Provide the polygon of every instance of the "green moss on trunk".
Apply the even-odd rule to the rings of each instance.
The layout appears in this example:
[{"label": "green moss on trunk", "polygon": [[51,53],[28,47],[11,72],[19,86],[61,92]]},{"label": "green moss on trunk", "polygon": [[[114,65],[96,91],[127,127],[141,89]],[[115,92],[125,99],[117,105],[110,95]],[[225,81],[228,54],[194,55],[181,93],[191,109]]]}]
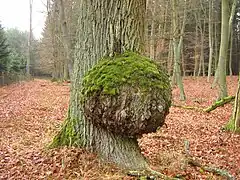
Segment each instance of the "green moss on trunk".
[{"label": "green moss on trunk", "polygon": [[75,146],[79,147],[82,146],[81,138],[79,138],[78,133],[75,132],[74,128],[74,124],[71,124],[75,121],[67,119],[66,118],[61,129],[58,133],[54,138],[50,145],[49,144],[49,148],[55,148],[61,146]]},{"label": "green moss on trunk", "polygon": [[232,118],[231,118],[228,123],[224,126],[224,130],[234,132],[240,133],[240,128],[236,128],[234,119]]}]

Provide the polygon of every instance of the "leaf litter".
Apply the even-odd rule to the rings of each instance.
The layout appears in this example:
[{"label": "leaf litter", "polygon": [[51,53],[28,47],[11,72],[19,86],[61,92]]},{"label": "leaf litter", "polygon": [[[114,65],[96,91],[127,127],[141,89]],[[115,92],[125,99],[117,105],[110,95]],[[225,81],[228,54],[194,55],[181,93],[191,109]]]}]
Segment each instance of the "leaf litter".
[{"label": "leaf litter", "polygon": [[[22,82],[6,86],[0,88],[0,179],[133,179],[125,174],[124,171],[109,163],[102,162],[95,154],[89,153],[79,148],[67,147],[49,150],[46,147],[51,141],[54,135],[59,129],[66,115],[68,106],[70,86],[68,83],[54,83],[47,80],[36,79],[35,81]],[[166,125],[159,129],[156,133],[146,134],[138,141],[143,153],[151,164],[152,168],[172,177],[180,175],[186,179],[224,179],[224,178],[204,171],[201,168],[188,166],[185,161],[185,153],[184,141],[188,141],[190,145],[189,150],[191,157],[198,160],[204,165],[225,169],[236,177],[236,179],[240,179],[240,135],[222,131],[221,129],[228,121],[232,112],[232,104],[228,104],[223,107],[220,107],[210,113],[198,112],[198,111],[182,109],[178,107],[171,107],[170,112],[166,120]],[[174,104],[201,107],[206,107],[210,105],[217,99],[218,93],[217,89],[211,89],[211,84],[206,82],[206,78],[201,77],[197,78],[188,77],[184,79],[184,85],[187,98],[187,102],[182,102],[178,100],[179,92],[177,88],[173,88],[173,96]],[[237,77],[227,77],[229,94],[234,96],[237,85]]]}]

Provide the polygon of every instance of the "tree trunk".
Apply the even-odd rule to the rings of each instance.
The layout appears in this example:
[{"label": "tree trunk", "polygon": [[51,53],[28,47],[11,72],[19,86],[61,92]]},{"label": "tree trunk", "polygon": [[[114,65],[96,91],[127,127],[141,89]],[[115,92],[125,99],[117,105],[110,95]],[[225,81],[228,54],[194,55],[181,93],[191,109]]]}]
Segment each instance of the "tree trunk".
[{"label": "tree trunk", "polygon": [[219,98],[223,98],[227,96],[227,92],[226,75],[226,62],[227,58],[228,42],[228,31],[229,25],[228,27],[229,19],[229,4],[228,0],[222,0],[222,15],[221,34],[221,39],[220,52],[218,65],[219,79],[219,86],[220,90],[219,93]]},{"label": "tree trunk", "polygon": [[64,80],[70,79],[69,78],[70,76],[69,71],[70,59],[70,55],[71,51],[70,46],[71,43],[69,38],[70,38],[68,31],[66,16],[65,17],[64,1],[62,0],[59,1],[60,5],[60,18],[62,30],[63,35],[62,36],[63,40],[64,54],[65,54],[64,59],[64,77],[63,75]]},{"label": "tree trunk", "polygon": [[226,129],[232,131],[240,131],[240,77],[238,81],[238,86],[235,98],[235,100],[232,116],[230,120],[226,126]]},{"label": "tree trunk", "polygon": [[151,30],[150,45],[150,57],[153,61],[155,58],[155,53],[156,53],[155,49],[156,51],[155,46],[156,40],[155,35],[156,37],[155,32],[155,25],[156,27],[155,22],[155,15],[156,15],[155,13],[156,9],[156,5],[154,1],[152,3],[152,15],[151,26]]},{"label": "tree trunk", "polygon": [[28,47],[28,55],[26,67],[26,73],[29,78],[30,76],[30,64],[32,60],[31,61],[32,57],[32,12],[33,0],[29,0],[30,15],[29,26],[29,32]]},{"label": "tree trunk", "polygon": [[[180,100],[184,100],[186,99],[183,85],[181,73],[181,54],[181,50],[183,42],[183,34],[185,29],[186,19],[186,10],[185,8],[184,11],[184,15],[182,25],[180,32],[180,38],[178,38],[179,34],[177,34],[178,31],[177,20],[178,22],[177,15],[176,0],[172,0],[173,18],[173,26],[172,26],[174,34],[173,37],[173,42],[174,60],[174,64],[173,77],[175,74],[177,84],[180,90]],[[185,7],[186,9],[186,0],[185,2]]]},{"label": "tree trunk", "polygon": [[229,61],[229,65],[228,63],[229,71],[229,75],[232,76],[233,75],[232,68],[232,59],[233,53],[232,55],[233,49],[233,31],[231,28],[230,32],[231,30],[230,39],[230,46]]},{"label": "tree trunk", "polygon": [[214,71],[215,69],[214,76],[214,80],[211,86],[211,88],[215,88],[215,87],[217,84],[219,78],[218,69],[219,52],[219,43],[217,33],[218,32],[217,23],[215,23],[214,28],[215,32],[214,33],[214,40],[215,38],[214,42],[215,46],[214,44],[215,49],[214,64]]},{"label": "tree trunk", "polygon": [[213,51],[213,37],[212,39],[213,34],[212,31],[213,33],[212,22],[213,19],[212,16],[213,18],[212,14],[213,4],[213,0],[209,0],[209,24],[208,22],[209,26],[208,24],[209,30],[209,58],[208,69],[208,73],[207,82],[210,82],[210,78],[212,73],[212,67]]},{"label": "tree trunk", "polygon": [[214,32],[214,46],[215,50],[214,61],[215,59],[214,64],[214,69],[216,75],[217,68],[219,57],[219,42],[217,32],[218,32],[217,23],[215,23],[214,28],[215,29]]},{"label": "tree trunk", "polygon": [[182,55],[181,57],[182,61],[182,65],[183,77],[187,76],[186,75],[186,66],[185,62],[184,53],[183,46],[181,50],[181,55]]},{"label": "tree trunk", "polygon": [[198,76],[200,76],[201,72],[201,68],[202,70],[202,75],[205,76],[205,69],[204,54],[204,44],[205,28],[205,19],[202,26],[204,27],[201,27],[201,34],[200,32],[201,36],[201,41],[200,56],[200,60],[199,67]]},{"label": "tree trunk", "polygon": [[198,50],[198,26],[196,22],[195,33],[195,40],[194,55],[194,77],[198,76],[197,75],[197,71],[199,63],[198,62],[199,57]]},{"label": "tree trunk", "polygon": [[75,50],[74,65],[71,94],[68,117],[59,133],[54,139],[52,146],[67,145],[72,145],[85,148],[93,152],[96,152],[105,159],[113,162],[122,167],[134,169],[145,169],[147,165],[145,160],[140,151],[136,138],[129,138],[120,136],[110,132],[100,127],[95,126],[90,122],[85,119],[81,110],[80,99],[79,100],[81,85],[84,74],[104,56],[112,56],[117,53],[122,53],[127,50],[140,52],[143,50],[144,22],[146,0],[80,0],[78,37]]},{"label": "tree trunk", "polygon": [[171,77],[172,73],[172,68],[173,64],[172,66],[173,62],[173,47],[172,40],[170,40],[169,43],[168,58],[168,65],[167,63],[168,67],[167,70],[168,68],[168,73]]},{"label": "tree trunk", "polygon": [[232,25],[234,16],[236,11],[237,1],[238,0],[233,0],[231,9],[231,13],[229,18],[228,29],[228,42],[230,43],[230,47],[229,60],[228,58],[229,64],[229,74],[232,75],[232,68],[231,63],[232,65],[232,46],[233,34],[233,30]]}]

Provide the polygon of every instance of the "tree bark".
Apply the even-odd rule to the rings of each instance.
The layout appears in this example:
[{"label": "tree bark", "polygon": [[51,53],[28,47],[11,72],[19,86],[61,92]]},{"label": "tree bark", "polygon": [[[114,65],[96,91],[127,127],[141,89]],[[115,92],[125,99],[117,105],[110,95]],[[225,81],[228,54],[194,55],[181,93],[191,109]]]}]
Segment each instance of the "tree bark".
[{"label": "tree bark", "polygon": [[155,28],[156,25],[155,20],[156,12],[155,14],[156,9],[156,5],[154,1],[152,3],[152,15],[151,26],[151,30],[150,45],[150,57],[153,61],[155,59],[156,49],[155,50],[156,38],[155,30],[156,26]]},{"label": "tree bark", "polygon": [[199,62],[198,58],[199,60],[198,47],[198,26],[197,19],[196,17],[196,21],[195,34],[195,40],[194,55],[194,77],[198,76],[197,75],[197,68],[198,70],[199,63],[197,62]]},{"label": "tree bark", "polygon": [[[201,42],[200,55],[200,60],[199,67],[198,76],[200,76],[201,72],[201,68],[202,70],[202,75],[205,76],[205,69],[204,54],[204,44],[205,28],[205,19],[203,22],[203,25],[200,25]],[[201,27],[202,26],[204,27]]]},{"label": "tree bark", "polygon": [[222,15],[221,34],[221,39],[220,52],[218,65],[219,79],[219,87],[220,89],[219,94],[219,98],[223,98],[227,96],[227,92],[226,75],[226,63],[227,59],[228,41],[228,36],[229,24],[228,26],[229,20],[229,4],[228,0],[222,0]]},{"label": "tree bark", "polygon": [[173,37],[173,42],[174,60],[174,64],[173,77],[176,76],[176,81],[178,86],[180,90],[180,100],[184,100],[186,99],[183,85],[181,73],[181,59],[181,50],[183,42],[183,34],[185,29],[186,19],[186,2],[185,0],[184,15],[181,29],[180,30],[180,38],[178,38],[179,34],[177,34],[178,30],[177,21],[178,21],[177,16],[176,0],[172,0],[173,18],[173,26],[172,26],[174,34]]},{"label": "tree bark", "polygon": [[229,71],[229,75],[232,76],[233,75],[232,68],[232,63],[233,49],[233,31],[231,28],[230,32],[231,30],[230,39],[230,46],[229,61],[229,65],[228,63]]},{"label": "tree bark", "polygon": [[65,54],[64,59],[64,73],[63,77],[65,81],[66,80],[69,79],[70,75],[69,69],[70,61],[70,55],[71,51],[70,46],[71,43],[70,38],[68,31],[67,23],[64,6],[64,0],[61,0],[59,1],[60,5],[60,18],[62,30],[63,35],[62,36],[63,40],[64,54]]},{"label": "tree bark", "polygon": [[238,86],[235,98],[235,100],[232,116],[230,120],[226,126],[225,128],[228,130],[233,131],[240,131],[240,77],[238,81]]},{"label": "tree bark", "polygon": [[212,16],[213,18],[212,14],[213,4],[213,0],[209,0],[209,20],[208,24],[209,30],[209,56],[208,69],[208,73],[207,82],[210,82],[210,78],[212,74],[212,67],[213,51],[213,32],[212,34],[213,30],[212,20],[213,20]]},{"label": "tree bark", "polygon": [[171,75],[172,75],[172,71],[173,57],[173,49],[172,40],[170,40],[169,43],[168,58],[168,62],[167,67],[168,65],[167,70],[168,68],[168,74]]},{"label": "tree bark", "polygon": [[230,47],[229,60],[228,58],[229,64],[229,74],[232,75],[232,68],[231,63],[232,65],[232,48],[233,32],[232,25],[234,16],[236,11],[237,1],[238,0],[233,0],[231,8],[231,11],[229,19],[228,28],[228,42],[230,43]]},{"label": "tree bark", "polygon": [[215,50],[214,61],[215,59],[214,64],[214,69],[216,75],[217,68],[219,57],[219,42],[217,32],[218,32],[217,23],[215,23],[214,28],[214,48],[215,48],[214,52]]},{"label": "tree bark", "polygon": [[219,52],[219,44],[217,32],[218,32],[217,23],[215,23],[214,28],[214,46],[215,50],[214,63],[214,80],[211,86],[211,88],[215,88],[215,87],[217,84],[219,78],[218,69]]},{"label": "tree bark", "polygon": [[29,78],[30,76],[30,64],[32,60],[32,41],[33,37],[31,36],[33,35],[32,32],[32,12],[33,0],[29,0],[30,15],[29,26],[29,32],[28,47],[28,55],[26,67],[26,73]]},{"label": "tree bark", "polygon": [[85,119],[82,112],[79,98],[80,94],[81,85],[84,74],[104,56],[112,56],[118,53],[122,53],[127,50],[142,52],[143,48],[144,26],[144,21],[146,0],[81,0],[80,2],[78,32],[78,37],[75,49],[74,66],[72,82],[70,102],[68,116],[63,127],[52,143],[52,147],[62,145],[72,145],[85,148],[92,152],[96,152],[106,160],[111,161],[122,167],[134,169],[145,169],[147,165],[145,160],[140,151],[136,138],[129,138],[120,136],[110,132],[100,127],[95,126],[90,122]]}]

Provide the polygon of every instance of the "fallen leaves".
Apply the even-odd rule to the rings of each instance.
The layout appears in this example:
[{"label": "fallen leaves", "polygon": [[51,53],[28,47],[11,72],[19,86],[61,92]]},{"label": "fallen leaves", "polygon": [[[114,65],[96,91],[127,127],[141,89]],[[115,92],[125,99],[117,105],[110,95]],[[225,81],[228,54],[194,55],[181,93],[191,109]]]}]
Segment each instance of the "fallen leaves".
[{"label": "fallen leaves", "polygon": [[[35,81],[23,82],[14,84],[0,88],[0,179],[110,179],[132,179],[127,176],[119,169],[110,164],[102,163],[95,155],[78,148],[63,148],[51,150],[47,150],[46,148],[66,116],[69,98],[69,84],[59,84],[44,80],[33,80]],[[205,165],[212,165],[227,170],[240,180],[240,135],[221,131],[221,127],[228,121],[232,111],[232,105],[228,104],[223,107],[220,107],[210,113],[199,112],[192,110],[186,110],[176,107],[172,107],[166,121],[167,126],[163,126],[160,130],[154,133],[144,135],[139,141],[142,152],[149,160],[153,168],[162,172],[170,176],[181,176],[187,179],[205,179],[209,178],[216,179],[220,178],[199,168],[190,167],[185,164],[184,157],[184,141],[187,140],[190,144],[190,155]],[[178,100],[178,89],[173,89],[174,104],[179,104],[189,106],[195,106],[203,108],[212,104],[217,99],[217,90],[210,88],[212,84],[206,83],[206,79],[202,78],[188,78],[184,80],[185,90],[188,100],[183,103]],[[234,95],[237,85],[237,77],[228,78],[229,94]]]},{"label": "fallen leaves", "polygon": [[[177,151],[184,152],[183,146],[184,140],[188,140],[190,143],[190,154],[194,157],[198,158],[203,164],[210,165],[225,169],[234,175],[238,180],[240,177],[240,153],[239,144],[240,140],[239,135],[237,135],[222,131],[221,129],[228,121],[232,113],[232,104],[228,104],[223,107],[220,107],[210,113],[199,112],[194,110],[187,110],[176,107],[170,108],[170,113],[167,117],[166,122],[168,128],[163,127],[156,133],[144,136],[140,143],[144,153],[145,151],[149,152],[145,154],[155,166],[160,166],[162,162],[156,161],[158,155],[161,154],[172,153],[172,151]],[[185,90],[188,99],[185,103],[178,100],[179,94],[179,89],[173,89],[174,104],[179,104],[189,106],[206,107],[210,105],[216,100],[218,91],[210,88],[211,84],[206,82],[205,78],[188,78],[184,80]],[[207,178],[210,173],[203,173],[195,169],[188,169],[186,170],[191,174],[187,179],[193,179],[197,177],[203,179]],[[229,94],[234,95],[237,85],[237,77],[228,78]],[[176,136],[177,138],[173,141],[169,141],[170,146],[163,146],[163,144],[167,142],[162,139],[168,139],[165,137],[171,137]],[[157,136],[161,137],[164,136],[164,138],[154,139],[154,145],[151,145],[153,140],[148,136]],[[180,166],[173,168],[177,171],[182,168]],[[150,156],[147,155],[152,149],[154,149]],[[176,161],[177,158],[172,158],[172,162]]]},{"label": "fallen leaves", "polygon": [[69,84],[63,84],[63,85],[44,80],[35,80],[28,82],[23,82],[0,88],[1,99],[0,100],[0,179],[78,179],[81,177],[88,179],[92,179],[105,176],[105,174],[110,175],[116,179],[119,179],[120,175],[119,170],[109,165],[104,165],[99,162],[95,155],[83,151],[83,150],[75,148],[67,148],[52,150],[47,150],[46,147],[51,141],[54,135],[59,128],[66,115],[69,98]]}]

